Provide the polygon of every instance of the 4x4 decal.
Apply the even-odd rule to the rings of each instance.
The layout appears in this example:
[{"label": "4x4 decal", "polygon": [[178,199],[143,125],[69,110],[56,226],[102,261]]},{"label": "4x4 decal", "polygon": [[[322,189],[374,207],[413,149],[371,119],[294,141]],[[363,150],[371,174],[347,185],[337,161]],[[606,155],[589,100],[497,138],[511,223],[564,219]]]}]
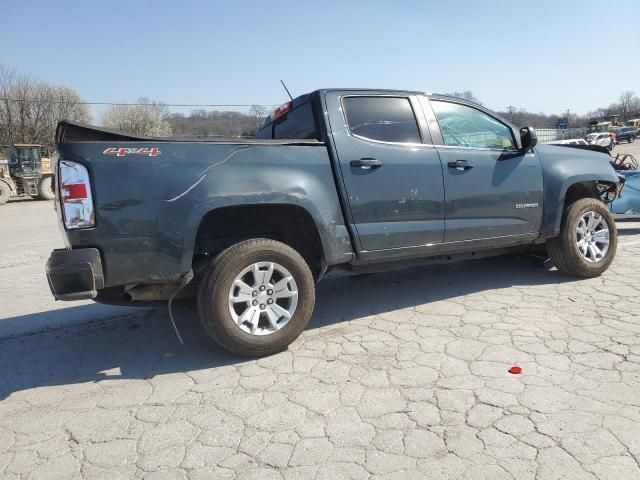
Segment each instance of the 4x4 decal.
[{"label": "4x4 decal", "polygon": [[157,147],[149,148],[131,148],[115,147],[111,147],[104,150],[103,155],[115,155],[119,157],[123,157],[129,154],[141,155],[145,156],[154,157],[162,153]]}]

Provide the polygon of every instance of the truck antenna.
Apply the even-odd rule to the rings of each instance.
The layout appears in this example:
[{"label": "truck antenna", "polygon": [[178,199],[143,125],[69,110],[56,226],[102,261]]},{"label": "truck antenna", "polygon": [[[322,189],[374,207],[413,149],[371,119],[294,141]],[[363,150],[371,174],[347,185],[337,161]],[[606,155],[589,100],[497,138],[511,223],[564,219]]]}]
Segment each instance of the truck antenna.
[{"label": "truck antenna", "polygon": [[280,80],[281,83],[283,87],[287,93],[291,100],[293,100],[293,98],[290,92],[287,87],[283,81],[284,80]]}]

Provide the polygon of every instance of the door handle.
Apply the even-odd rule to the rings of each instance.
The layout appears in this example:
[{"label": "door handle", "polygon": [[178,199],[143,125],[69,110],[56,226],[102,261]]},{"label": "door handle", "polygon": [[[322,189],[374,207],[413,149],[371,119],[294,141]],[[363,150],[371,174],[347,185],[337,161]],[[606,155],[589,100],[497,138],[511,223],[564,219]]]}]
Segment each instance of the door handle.
[{"label": "door handle", "polygon": [[374,158],[363,158],[358,160],[354,160],[350,162],[350,166],[367,170],[376,169],[382,167],[382,162]]},{"label": "door handle", "polygon": [[474,166],[473,164],[466,160],[455,160],[457,161],[452,161],[448,162],[448,167],[450,168],[454,168],[460,171],[471,170]]}]

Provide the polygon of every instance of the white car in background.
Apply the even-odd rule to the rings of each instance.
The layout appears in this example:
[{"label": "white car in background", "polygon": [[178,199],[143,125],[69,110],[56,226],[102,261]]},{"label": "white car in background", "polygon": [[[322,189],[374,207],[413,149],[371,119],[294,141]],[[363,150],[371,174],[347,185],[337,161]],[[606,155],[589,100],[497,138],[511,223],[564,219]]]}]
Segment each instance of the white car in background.
[{"label": "white car in background", "polygon": [[592,133],[587,135],[587,141],[592,145],[599,145],[611,149],[611,140],[608,132],[601,132],[599,133]]}]

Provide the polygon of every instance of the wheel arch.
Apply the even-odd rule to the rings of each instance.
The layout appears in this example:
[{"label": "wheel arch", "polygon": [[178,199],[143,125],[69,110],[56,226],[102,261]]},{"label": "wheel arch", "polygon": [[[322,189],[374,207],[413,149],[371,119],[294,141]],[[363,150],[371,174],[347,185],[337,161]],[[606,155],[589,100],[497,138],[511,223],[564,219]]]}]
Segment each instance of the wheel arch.
[{"label": "wheel arch", "polygon": [[208,210],[202,215],[194,232],[192,262],[203,256],[213,256],[232,245],[241,241],[258,237],[275,239],[297,250],[309,265],[315,277],[319,278],[326,266],[326,252],[321,229],[310,210],[299,204],[280,202],[270,202],[268,203],[250,203],[219,206]]},{"label": "wheel arch", "polygon": [[581,198],[590,198],[601,199],[602,187],[609,187],[616,184],[616,179],[590,175],[582,175],[568,178],[561,186],[554,188],[549,188],[545,193],[545,209],[543,217],[543,236],[547,238],[554,237],[559,234],[564,210],[570,204]]}]

